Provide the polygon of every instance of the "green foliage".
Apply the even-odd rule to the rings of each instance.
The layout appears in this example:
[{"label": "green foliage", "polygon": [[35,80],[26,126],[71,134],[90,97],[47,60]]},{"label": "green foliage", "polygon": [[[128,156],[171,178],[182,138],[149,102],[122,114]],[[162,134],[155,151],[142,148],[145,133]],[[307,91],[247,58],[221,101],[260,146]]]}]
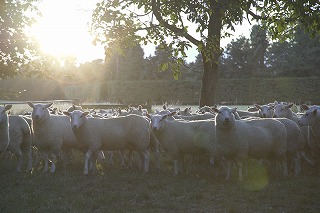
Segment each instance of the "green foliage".
[{"label": "green foliage", "polygon": [[[226,103],[235,104],[252,104],[257,103],[262,104],[272,102],[276,100],[298,103],[306,103],[319,104],[320,78],[267,78],[263,79],[253,78],[249,79],[220,79],[217,89],[216,94],[217,97],[216,104]],[[158,81],[107,81],[105,86],[107,89],[101,92],[101,95],[109,100],[126,104],[139,104],[148,102],[154,104],[161,104],[167,102],[179,102],[182,104],[193,104],[197,105],[199,98],[199,93],[201,86],[201,81],[187,80],[172,81],[166,80],[162,81],[156,80]]]},{"label": "green foliage", "polygon": [[19,72],[19,68],[23,65],[30,63],[33,58],[37,55],[37,51],[38,47],[35,41],[31,38],[26,35],[26,28],[35,22],[35,18],[40,15],[39,14],[35,5],[39,0],[26,0],[16,1],[5,0],[1,1],[0,8],[0,79],[15,76]]}]

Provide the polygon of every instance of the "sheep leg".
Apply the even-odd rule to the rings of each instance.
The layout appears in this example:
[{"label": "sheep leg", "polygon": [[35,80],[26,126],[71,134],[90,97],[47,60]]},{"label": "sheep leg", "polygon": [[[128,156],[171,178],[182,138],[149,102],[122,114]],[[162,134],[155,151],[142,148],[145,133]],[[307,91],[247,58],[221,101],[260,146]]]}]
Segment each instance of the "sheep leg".
[{"label": "sheep leg", "polygon": [[21,150],[17,151],[16,154],[18,159],[17,168],[17,172],[20,173],[21,171],[23,160],[23,156]]},{"label": "sheep leg", "polygon": [[173,159],[174,170],[174,174],[172,175],[177,176],[179,172],[179,160],[177,159]]},{"label": "sheep leg", "polygon": [[160,169],[160,159],[159,158],[160,154],[158,149],[157,148],[154,152],[155,158],[155,165],[156,169]]},{"label": "sheep leg", "polygon": [[48,164],[48,160],[49,162],[48,157],[48,153],[43,153],[44,163],[44,168],[43,172],[46,173],[48,172],[48,167],[49,169]]},{"label": "sheep leg", "polygon": [[51,158],[51,166],[50,173],[54,173],[56,168],[56,164],[55,166],[56,160],[56,154],[52,153],[51,156],[52,160]]},{"label": "sheep leg", "polygon": [[231,174],[231,170],[232,162],[229,160],[227,160],[226,163],[226,167],[227,171],[226,172],[226,176],[225,180],[230,180]]},{"label": "sheep leg", "polygon": [[125,154],[124,150],[120,150],[119,152],[121,161],[121,166],[124,170],[125,166],[125,160],[126,162],[125,158]]},{"label": "sheep leg", "polygon": [[31,172],[32,170],[32,160],[33,162],[32,155],[32,150],[33,149],[29,148],[26,153],[28,161],[28,167],[27,165],[28,172]]},{"label": "sheep leg", "polygon": [[239,174],[238,178],[239,176],[239,181],[243,181],[243,162],[239,161],[237,162],[238,166],[238,176]]},{"label": "sheep leg", "polygon": [[149,154],[148,150],[144,150],[146,151],[142,152],[143,160],[143,172],[146,173],[149,171],[150,156],[150,152]]},{"label": "sheep leg", "polygon": [[89,167],[89,162],[92,156],[93,152],[89,149],[86,153],[84,159],[84,169],[83,173],[84,175],[88,175]]}]

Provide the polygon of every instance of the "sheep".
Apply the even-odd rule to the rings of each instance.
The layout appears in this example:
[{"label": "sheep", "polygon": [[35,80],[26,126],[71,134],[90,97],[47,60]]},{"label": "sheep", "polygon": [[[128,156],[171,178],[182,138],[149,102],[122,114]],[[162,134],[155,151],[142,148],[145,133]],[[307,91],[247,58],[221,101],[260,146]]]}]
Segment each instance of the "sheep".
[{"label": "sheep", "polygon": [[298,124],[302,126],[308,126],[309,124],[309,131],[310,129],[309,135],[311,150],[313,155],[319,156],[320,146],[320,106],[313,106],[309,107],[306,105],[301,105],[301,108],[306,111],[298,121]]},{"label": "sheep", "polygon": [[215,118],[215,114],[207,112],[206,113],[193,115],[189,116],[176,115],[172,116],[177,119],[190,120],[200,120],[213,119]]},{"label": "sheep", "polygon": [[216,122],[215,129],[216,139],[215,148],[216,156],[227,162],[227,169],[226,180],[230,179],[232,161],[234,161],[238,164],[239,180],[243,180],[243,165],[248,157],[259,159],[267,159],[274,163],[274,159],[281,162],[283,167],[283,175],[288,176],[287,162],[287,158],[286,154],[287,150],[287,133],[284,125],[280,122],[276,120],[267,118],[263,119],[241,120],[236,120],[235,117],[234,112],[236,112],[236,108],[230,108],[222,105],[219,109],[213,108],[216,113]]},{"label": "sheep", "polygon": [[27,162],[27,168],[28,172],[31,172],[32,170],[32,132],[28,123],[24,117],[23,116],[15,115],[9,115],[9,126],[10,142],[7,150],[18,157],[17,172],[21,172],[22,165],[23,161],[23,154],[27,156],[28,161]]},{"label": "sheep", "polygon": [[8,114],[5,112],[11,109],[12,105],[6,105],[4,106],[0,106],[0,156],[6,151],[8,147],[10,142],[9,129],[9,121]]},{"label": "sheep", "polygon": [[[283,117],[292,120],[298,124],[299,117],[290,109],[295,105],[293,103],[289,104],[281,102],[282,103],[275,102],[274,112],[274,116],[275,118],[279,118]],[[308,126],[299,126],[301,130],[301,134],[299,146],[299,152],[305,161],[311,165],[314,165],[314,162],[307,157],[305,153],[305,149],[306,149],[308,145],[309,149],[312,145],[310,144],[309,135],[309,130]]]},{"label": "sheep", "polygon": [[69,124],[75,136],[79,142],[87,147],[87,151],[85,155],[84,169],[83,174],[88,176],[88,162],[93,153],[99,150],[121,150],[125,149],[138,151],[143,159],[143,172],[147,174],[149,167],[149,161],[150,155],[147,148],[150,146],[151,131],[149,126],[149,122],[143,117],[136,115],[132,115],[109,118],[91,118],[86,116],[90,113],[78,110],[74,110],[73,112],[64,111],[64,114],[70,116]]},{"label": "sheep", "polygon": [[256,104],[253,106],[258,109],[259,117],[264,118],[272,118],[274,113],[274,105],[268,104],[264,105],[260,105]]},{"label": "sheep", "polygon": [[187,107],[183,110],[179,110],[177,113],[178,115],[185,116],[192,116],[191,111],[192,113],[191,108],[192,107]]},{"label": "sheep", "polygon": [[29,102],[26,103],[33,109],[32,114],[32,127],[34,131],[34,146],[40,149],[43,154],[45,159],[44,172],[48,172],[48,160],[49,154],[52,158],[52,162],[51,166],[50,173],[54,173],[56,168],[55,163],[57,157],[63,149],[67,153],[71,151],[72,148],[76,148],[81,150],[82,148],[76,141],[75,137],[72,131],[68,117],[64,115],[50,115],[48,109],[53,103],[42,104],[40,103],[36,104]]},{"label": "sheep", "polygon": [[240,110],[236,110],[237,114],[242,118],[251,117],[260,117],[260,115],[258,111],[253,112],[249,111]]},{"label": "sheep", "polygon": [[177,112],[173,112],[170,114],[165,115],[153,114],[154,115],[147,114],[151,121],[151,127],[154,133],[158,139],[162,147],[173,159],[174,170],[173,173],[174,176],[178,175],[180,170],[180,164],[185,169],[183,161],[185,154],[196,154],[209,153],[211,158],[213,157],[214,153],[214,140],[215,136],[214,127],[215,123],[214,120],[200,121],[191,121],[175,120],[169,121],[167,118],[171,116]]}]

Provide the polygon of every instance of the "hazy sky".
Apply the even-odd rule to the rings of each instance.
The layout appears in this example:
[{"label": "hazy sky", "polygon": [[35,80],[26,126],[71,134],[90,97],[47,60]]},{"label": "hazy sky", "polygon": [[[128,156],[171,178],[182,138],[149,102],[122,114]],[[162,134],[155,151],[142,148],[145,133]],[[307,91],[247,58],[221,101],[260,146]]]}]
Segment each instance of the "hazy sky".
[{"label": "hazy sky", "polygon": [[[102,46],[94,46],[92,43],[93,38],[88,31],[88,24],[91,19],[91,15],[92,11],[95,7],[97,0],[87,1],[89,0],[43,0],[39,5],[44,17],[39,21],[39,25],[35,26],[33,32],[39,40],[42,46],[43,51],[58,56],[62,56],[73,55],[77,57],[79,63],[90,61],[100,58],[104,59],[104,51]],[[239,37],[239,35],[243,35],[249,38],[251,28],[247,22],[242,26],[237,26],[234,38]],[[188,62],[194,61],[197,52],[194,47],[187,52],[188,58]],[[154,45],[149,45],[144,48],[145,56],[154,55]],[[232,38],[222,39],[222,46],[224,46],[231,41]]]}]

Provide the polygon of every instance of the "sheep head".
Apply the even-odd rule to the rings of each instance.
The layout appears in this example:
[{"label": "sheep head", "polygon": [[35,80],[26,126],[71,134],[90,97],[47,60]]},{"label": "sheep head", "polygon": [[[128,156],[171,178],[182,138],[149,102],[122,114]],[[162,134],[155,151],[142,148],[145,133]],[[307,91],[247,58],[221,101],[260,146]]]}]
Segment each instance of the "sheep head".
[{"label": "sheep head", "polygon": [[64,114],[70,117],[71,123],[71,127],[74,129],[78,129],[83,125],[87,115],[90,113],[88,112],[84,112],[80,110],[75,110],[71,112],[65,111],[63,112]]},{"label": "sheep head", "polygon": [[35,120],[40,120],[48,116],[49,115],[49,111],[48,109],[53,103],[44,104],[38,103],[39,104],[34,104],[30,102],[27,102],[28,105],[33,109],[32,114],[32,118]]}]

